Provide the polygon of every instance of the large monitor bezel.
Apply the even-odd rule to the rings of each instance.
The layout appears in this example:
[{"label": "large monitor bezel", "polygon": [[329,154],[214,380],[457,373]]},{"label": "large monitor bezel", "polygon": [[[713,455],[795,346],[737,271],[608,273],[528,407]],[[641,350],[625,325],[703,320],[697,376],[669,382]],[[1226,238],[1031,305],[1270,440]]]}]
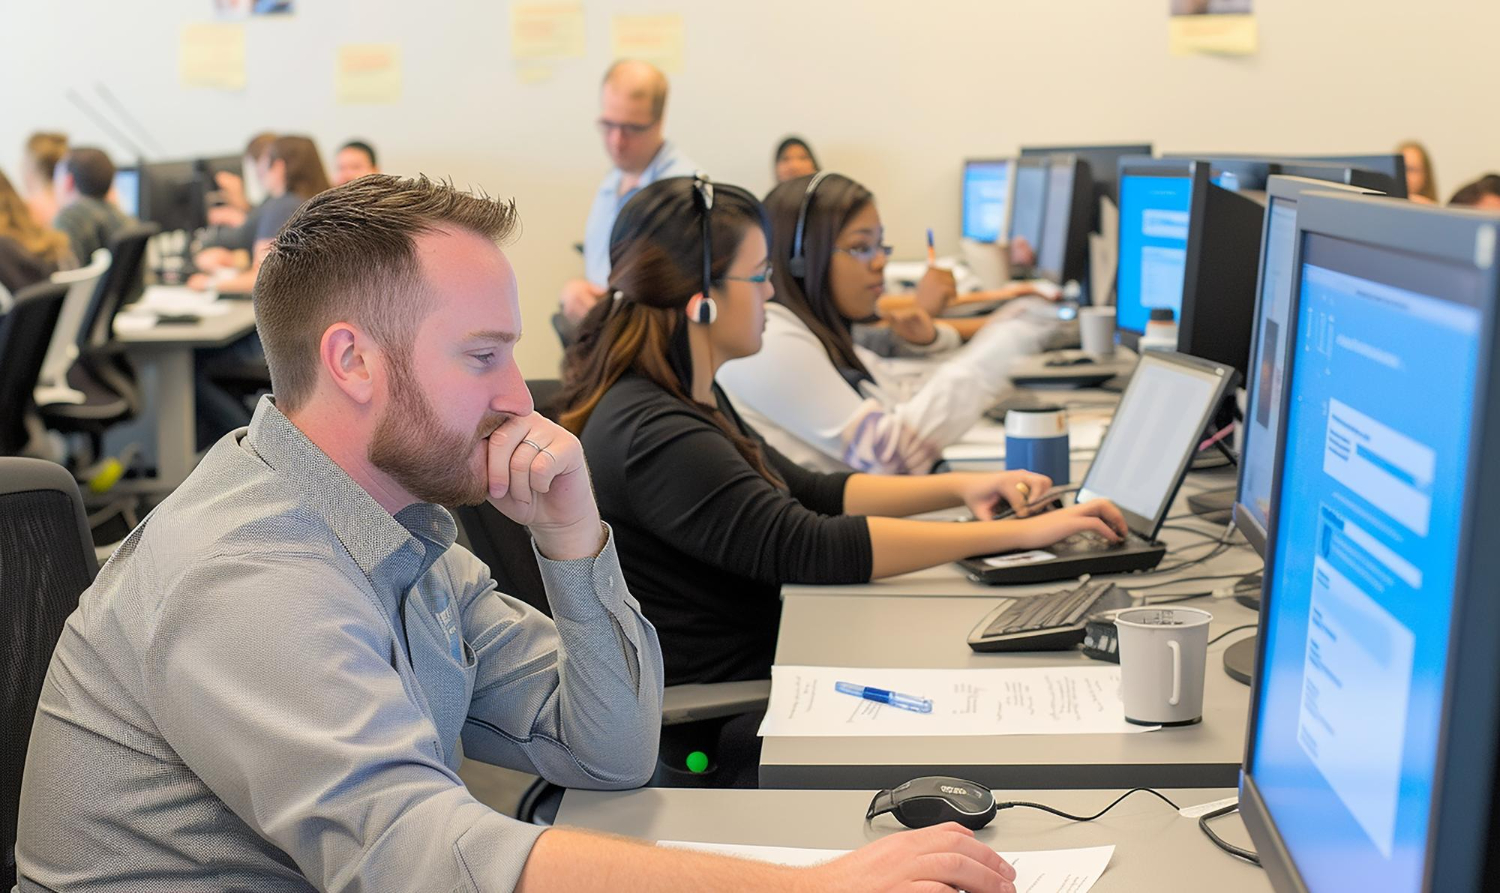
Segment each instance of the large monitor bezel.
[{"label": "large monitor bezel", "polygon": [[981,165],[1005,163],[1010,166],[1006,184],[1001,226],[994,241],[998,242],[1007,240],[1009,236],[1010,222],[1014,192],[1017,157],[991,157],[989,158],[967,158],[963,160],[960,184],[960,233],[963,238],[970,238],[964,233],[967,217],[967,173],[970,165]]},{"label": "large monitor bezel", "polygon": [[[1127,157],[1120,160],[1116,176],[1116,187],[1122,187],[1125,176],[1187,177],[1191,182],[1189,213],[1189,240],[1191,236],[1192,221],[1201,219],[1207,197],[1207,189],[1209,185],[1210,164],[1197,159]],[[1132,350],[1138,350],[1139,342],[1144,333],[1123,327],[1118,323],[1118,314],[1116,327],[1120,342]],[[1119,278],[1123,264],[1118,261],[1122,256],[1120,243],[1125,231],[1125,222],[1121,219],[1116,245],[1116,258],[1115,304],[1118,312],[1119,300]],[[1120,211],[1123,216],[1124,209],[1121,201]]]},{"label": "large monitor bezel", "polygon": [[[1257,271],[1254,319],[1252,328],[1250,367],[1243,378],[1246,391],[1246,432],[1241,441],[1241,458],[1232,513],[1232,521],[1259,556],[1265,558],[1269,533],[1261,526],[1243,500],[1247,465],[1243,460],[1244,447],[1249,443],[1249,413],[1253,407],[1259,373],[1255,362],[1262,331],[1264,289],[1272,207],[1277,200],[1299,202],[1304,196],[1316,192],[1379,195],[1376,191],[1356,187],[1282,175],[1271,175],[1267,181],[1265,218],[1262,225],[1260,258]],[[1292,339],[1289,332],[1280,342],[1280,349],[1284,356]],[[1273,472],[1273,482],[1279,468],[1279,454]],[[1274,450],[1277,445],[1273,442],[1266,447]]]},{"label": "large monitor bezel", "polygon": [[[1500,702],[1493,684],[1500,661],[1500,639],[1493,634],[1500,622],[1500,599],[1494,598],[1493,581],[1500,578],[1500,552],[1487,542],[1500,532],[1500,463],[1485,462],[1486,455],[1500,448],[1500,365],[1496,364],[1497,322],[1496,305],[1500,284],[1495,258],[1500,216],[1365,196],[1305,195],[1299,205],[1294,287],[1288,319],[1300,319],[1302,257],[1307,233],[1316,233],[1394,251],[1424,255],[1442,262],[1471,266],[1482,274],[1481,339],[1465,497],[1454,588],[1455,594],[1434,789],[1434,817],[1429,825],[1423,891],[1480,891],[1485,870],[1497,861],[1491,836],[1498,830],[1493,802],[1497,779],[1494,741],[1500,736]],[[1268,639],[1264,634],[1258,643],[1240,786],[1240,811],[1274,890],[1309,893],[1257,787],[1254,757]],[[1275,609],[1275,548],[1266,558],[1262,621]],[[1283,496],[1279,473],[1273,482],[1270,518],[1274,529]],[[1291,391],[1298,351],[1292,350],[1284,378],[1285,394]],[[1277,434],[1277,453],[1284,456],[1289,426],[1281,425]]]},{"label": "large monitor bezel", "polygon": [[[1033,271],[1034,276],[1054,282],[1060,285],[1071,279],[1080,280],[1085,277],[1088,258],[1089,206],[1093,200],[1094,190],[1088,165],[1076,155],[1063,153],[1051,156],[1047,167],[1048,181],[1040,243],[1036,247],[1036,255]],[[1062,244],[1055,269],[1043,263],[1043,254],[1052,250],[1047,235],[1053,206],[1052,173],[1059,168],[1069,169],[1069,193],[1066,208],[1067,220],[1062,230]]]}]

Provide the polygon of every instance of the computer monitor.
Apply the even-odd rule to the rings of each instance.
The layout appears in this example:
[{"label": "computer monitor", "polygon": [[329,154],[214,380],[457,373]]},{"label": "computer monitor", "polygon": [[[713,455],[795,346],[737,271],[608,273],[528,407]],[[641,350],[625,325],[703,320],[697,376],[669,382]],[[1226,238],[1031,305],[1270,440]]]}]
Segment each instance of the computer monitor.
[{"label": "computer monitor", "polygon": [[1298,202],[1304,193],[1342,191],[1351,194],[1376,194],[1372,191],[1275,174],[1267,181],[1267,202],[1257,274],[1255,317],[1249,370],[1245,378],[1247,399],[1239,461],[1239,477],[1232,520],[1258,555],[1265,556],[1273,478],[1276,467],[1276,441],[1280,426],[1286,356],[1292,338],[1288,326],[1288,309],[1291,299]]},{"label": "computer monitor", "polygon": [[1012,186],[1014,181],[1012,177],[1013,159],[998,159],[972,160],[964,161],[962,189],[962,237],[981,242],[994,242],[1002,238],[1007,230]]},{"label": "computer monitor", "polygon": [[1177,316],[1178,350],[1233,367],[1243,376],[1248,374],[1250,349],[1256,297],[1255,290],[1265,206],[1263,193],[1237,191],[1210,183],[1201,190],[1201,199],[1194,201],[1190,218],[1180,306]]},{"label": "computer monitor", "polygon": [[1366,155],[1296,156],[1308,161],[1332,163],[1380,175],[1379,181],[1367,179],[1349,184],[1377,190],[1393,197],[1408,198],[1404,154],[1398,153]]},{"label": "computer monitor", "polygon": [[1099,232],[1098,201],[1099,197],[1106,197],[1118,208],[1119,202],[1117,172],[1120,161],[1128,157],[1152,157],[1154,147],[1149,143],[1133,144],[1081,146],[1025,147],[1021,149],[1022,157],[1044,157],[1056,154],[1071,154],[1083,161],[1089,170],[1093,186],[1093,197],[1090,201],[1089,231]]},{"label": "computer monitor", "polygon": [[1396,195],[1395,182],[1386,174],[1345,164],[1315,161],[1280,161],[1275,163],[1275,170],[1281,174],[1363,188],[1389,195]]},{"label": "computer monitor", "polygon": [[1034,157],[1017,159],[1014,171],[1015,176],[1008,241],[1013,243],[1019,238],[1023,238],[1035,249],[1039,246],[1045,213],[1046,194],[1048,177],[1048,163],[1046,158]]},{"label": "computer monitor", "polygon": [[202,179],[194,160],[145,163],[139,168],[140,194],[139,219],[159,224],[164,232],[180,230],[193,231],[205,225],[206,217]]},{"label": "computer monitor", "polygon": [[116,170],[112,188],[121,209],[129,216],[139,218],[140,200],[140,172],[138,168],[132,167],[124,167]]},{"label": "computer monitor", "polygon": [[1088,257],[1089,213],[1093,190],[1088,168],[1076,155],[1050,155],[1044,217],[1040,242],[1036,249],[1035,275],[1060,284],[1072,280],[1082,281],[1086,278]]},{"label": "computer monitor", "polygon": [[1492,889],[1500,836],[1495,807],[1500,708],[1494,682],[1500,674],[1500,600],[1494,596],[1500,561],[1500,479],[1490,458],[1500,451],[1500,365],[1496,364],[1499,217],[1374,198],[1308,195],[1299,200],[1290,323],[1294,330],[1278,449],[1283,458],[1273,489],[1263,620],[1240,791],[1240,810],[1274,890],[1316,892],[1352,890],[1463,893]]},{"label": "computer monitor", "polygon": [[1206,200],[1210,165],[1195,160],[1142,159],[1122,159],[1119,169],[1120,211],[1116,291],[1117,325],[1122,343],[1136,349],[1152,308],[1167,307],[1179,316],[1186,268],[1189,227],[1193,205]]}]

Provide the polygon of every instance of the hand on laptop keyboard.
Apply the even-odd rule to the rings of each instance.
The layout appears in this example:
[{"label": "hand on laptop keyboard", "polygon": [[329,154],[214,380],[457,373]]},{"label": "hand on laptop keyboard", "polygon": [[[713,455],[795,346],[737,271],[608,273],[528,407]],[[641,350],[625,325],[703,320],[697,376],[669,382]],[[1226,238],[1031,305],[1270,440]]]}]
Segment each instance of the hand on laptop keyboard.
[{"label": "hand on laptop keyboard", "polygon": [[1111,544],[1122,542],[1128,531],[1128,526],[1118,508],[1106,499],[1095,499],[1084,503],[1073,505],[1018,522],[1017,527],[1022,534],[1016,548],[1025,549],[1043,549],[1059,543],[1073,535],[1088,532]]}]

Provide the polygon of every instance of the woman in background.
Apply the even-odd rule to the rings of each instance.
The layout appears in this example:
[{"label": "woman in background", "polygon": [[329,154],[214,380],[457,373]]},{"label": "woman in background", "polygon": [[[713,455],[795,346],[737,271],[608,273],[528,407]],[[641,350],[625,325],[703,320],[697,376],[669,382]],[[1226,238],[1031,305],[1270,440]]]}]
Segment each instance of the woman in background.
[{"label": "woman in background", "polygon": [[778,145],[773,162],[773,169],[777,184],[801,177],[813,175],[821,169],[809,145],[801,137],[789,136]]},{"label": "woman in background", "polygon": [[45,280],[59,269],[74,263],[67,235],[38,224],[27,204],[4,173],[0,171],[0,285],[13,294],[28,286]]},{"label": "woman in background", "polygon": [[1423,144],[1414,140],[1408,140],[1398,145],[1398,150],[1404,158],[1408,195],[1410,200],[1422,203],[1437,204],[1437,192],[1435,174],[1429,153]]}]

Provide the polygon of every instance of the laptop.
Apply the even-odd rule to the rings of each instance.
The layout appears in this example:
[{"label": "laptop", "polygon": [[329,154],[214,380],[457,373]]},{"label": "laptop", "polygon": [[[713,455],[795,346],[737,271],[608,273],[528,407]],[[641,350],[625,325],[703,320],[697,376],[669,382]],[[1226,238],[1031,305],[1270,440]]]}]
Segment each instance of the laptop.
[{"label": "laptop", "polygon": [[1134,374],[1078,492],[1078,502],[1107,497],[1120,509],[1130,529],[1127,538],[1116,545],[1093,533],[1078,534],[1047,548],[976,557],[958,562],[972,580],[993,585],[1026,584],[1075,578],[1081,576],[1148,570],[1159,564],[1167,549],[1156,538],[1186,474],[1207,425],[1236,381],[1235,368],[1178,353],[1148,351],[1141,355]]},{"label": "laptop", "polygon": [[1117,347],[1115,356],[1107,359],[1099,359],[1080,350],[1072,349],[1051,350],[1037,355],[1018,359],[1010,368],[1009,375],[1014,386],[1026,388],[1073,388],[1096,387],[1118,376],[1129,376],[1136,365],[1136,355],[1123,347]]}]

